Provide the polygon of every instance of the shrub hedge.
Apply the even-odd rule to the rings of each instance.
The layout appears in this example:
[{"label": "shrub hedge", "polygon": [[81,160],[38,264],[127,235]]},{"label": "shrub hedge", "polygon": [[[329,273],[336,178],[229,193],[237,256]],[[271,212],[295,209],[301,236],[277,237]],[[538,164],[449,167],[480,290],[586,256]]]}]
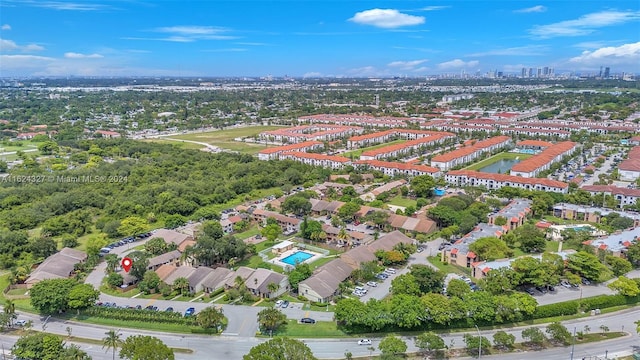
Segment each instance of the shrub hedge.
[{"label": "shrub hedge", "polygon": [[114,319],[114,320],[131,321],[139,321],[161,323],[169,323],[186,325],[191,326],[197,326],[196,319],[195,317],[183,317],[181,313],[173,312],[155,311],[140,309],[113,308],[94,306],[82,311],[81,314],[83,315]]}]

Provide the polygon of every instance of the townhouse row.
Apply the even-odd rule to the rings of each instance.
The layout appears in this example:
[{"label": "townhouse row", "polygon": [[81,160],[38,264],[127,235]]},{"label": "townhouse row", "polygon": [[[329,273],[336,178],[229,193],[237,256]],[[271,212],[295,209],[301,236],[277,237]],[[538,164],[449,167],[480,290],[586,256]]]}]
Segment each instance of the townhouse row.
[{"label": "townhouse row", "polygon": [[476,142],[469,146],[460,148],[453,151],[437,155],[431,159],[430,164],[433,167],[439,168],[440,170],[445,171],[457,166],[472,162],[487,153],[491,153],[496,150],[504,148],[512,144],[512,138],[508,136],[499,136]]},{"label": "townhouse row", "polygon": [[549,169],[553,164],[561,161],[566,156],[570,156],[579,149],[579,144],[571,141],[566,141],[564,142],[560,142],[546,148],[539,153],[514,165],[510,170],[510,174],[527,178],[535,178],[539,173]]},{"label": "townhouse row", "polygon": [[360,134],[365,130],[361,127],[353,126],[327,125],[319,124],[321,125],[298,126],[262,132],[258,136],[259,140],[266,141],[288,143],[297,143],[309,141],[332,141],[345,138],[356,134]]}]

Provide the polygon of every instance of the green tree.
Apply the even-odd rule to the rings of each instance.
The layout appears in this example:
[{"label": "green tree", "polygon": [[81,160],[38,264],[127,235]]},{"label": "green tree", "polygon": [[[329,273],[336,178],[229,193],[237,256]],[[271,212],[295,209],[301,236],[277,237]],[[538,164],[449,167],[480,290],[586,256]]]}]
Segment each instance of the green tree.
[{"label": "green tree", "polygon": [[11,349],[13,355],[21,359],[55,360],[62,359],[65,349],[62,339],[55,335],[46,333],[30,333],[19,338]]},{"label": "green tree", "polygon": [[564,345],[568,344],[571,338],[571,334],[565,326],[558,322],[553,322],[547,326],[545,332],[549,335],[550,339],[556,342]]},{"label": "green tree", "polygon": [[525,252],[540,252],[544,251],[546,244],[546,239],[544,233],[538,229],[532,224],[528,223],[519,227],[513,231],[514,234],[520,244],[521,250]]},{"label": "green tree", "polygon": [[427,198],[433,196],[433,191],[436,185],[434,178],[428,175],[419,175],[421,176],[416,176],[411,179],[410,185],[411,189],[418,197]]},{"label": "green tree", "polygon": [[264,236],[268,241],[273,242],[282,232],[282,230],[280,226],[276,224],[269,224],[263,228],[261,232],[262,236]]},{"label": "green tree", "polygon": [[394,295],[402,294],[413,295],[417,296],[421,294],[420,288],[415,278],[411,273],[407,273],[398,276],[391,281],[391,290]]},{"label": "green tree", "polygon": [[383,358],[386,357],[403,354],[407,351],[407,344],[403,340],[398,337],[388,335],[381,340],[377,348],[381,351]]},{"label": "green tree", "polygon": [[515,336],[512,334],[507,333],[501,330],[496,332],[493,336],[493,342],[496,347],[499,347],[504,349],[508,349],[512,348],[515,343]]},{"label": "green tree", "polygon": [[59,148],[58,144],[56,142],[52,141],[47,141],[42,143],[38,144],[38,150],[44,155],[51,155],[57,152],[58,152]]},{"label": "green tree", "polygon": [[301,196],[295,195],[297,196],[290,196],[285,199],[281,206],[283,211],[287,213],[292,213],[298,216],[304,216],[308,215],[311,211],[312,206],[310,201],[306,198]]},{"label": "green tree", "polygon": [[117,231],[125,236],[136,236],[148,232],[148,222],[144,218],[137,216],[129,216],[121,221],[121,224]]},{"label": "green tree", "polygon": [[609,278],[611,274],[610,270],[603,265],[595,255],[582,251],[572,254],[568,256],[567,268],[572,271],[592,281],[601,281]]},{"label": "green tree", "polygon": [[619,276],[616,280],[608,284],[608,287],[613,290],[624,296],[631,297],[636,296],[640,294],[640,288],[637,282],[624,276]]},{"label": "green tree", "polygon": [[436,334],[432,332],[427,332],[419,335],[415,338],[415,345],[419,348],[422,353],[426,353],[435,350],[441,350],[446,348],[445,342],[441,337]]},{"label": "green tree", "polygon": [[620,276],[625,274],[631,271],[632,267],[631,263],[627,260],[617,256],[609,255],[605,255],[605,263],[612,271],[614,276]]},{"label": "green tree", "polygon": [[446,274],[440,271],[434,269],[429,266],[420,264],[410,266],[411,273],[418,285],[422,293],[427,293],[431,292],[440,293],[444,285],[444,279]]},{"label": "green tree", "polygon": [[469,334],[465,334],[463,338],[465,343],[466,349],[469,354],[477,356],[479,355],[478,351],[480,348],[482,352],[485,353],[490,349],[491,345],[490,341],[486,337],[482,336],[473,336]]},{"label": "green tree", "polygon": [[144,247],[145,251],[154,256],[161,255],[159,254],[163,254],[168,251],[167,250],[168,247],[166,241],[162,238],[157,237],[147,241],[144,245]]},{"label": "green tree", "polygon": [[77,284],[75,280],[71,279],[52,279],[48,280],[43,280],[35,284],[30,290],[30,300],[33,307],[40,312],[46,314],[54,314],[65,311],[68,308],[69,294],[72,288]]},{"label": "green tree", "polygon": [[143,279],[144,276],[148,269],[149,259],[148,261],[148,256],[147,252],[137,251],[138,250],[128,253],[128,257],[132,260],[131,270],[130,268],[129,274],[137,279]]},{"label": "green tree", "polygon": [[531,327],[524,330],[523,330],[521,334],[523,339],[527,342],[533,345],[541,346],[544,342],[546,338],[543,332],[538,328],[534,327]]},{"label": "green tree", "polygon": [[87,308],[94,305],[99,298],[100,292],[93,288],[92,284],[77,284],[72,287],[68,294],[68,306],[70,309],[74,309],[78,310]]},{"label": "green tree", "polygon": [[453,279],[448,282],[447,288],[447,295],[461,298],[468,293],[472,291],[470,285],[464,281],[459,279]]},{"label": "green tree", "polygon": [[270,335],[280,326],[286,324],[286,315],[282,313],[282,312],[275,308],[265,308],[258,313],[258,323],[262,329],[266,330]]},{"label": "green tree", "polygon": [[495,295],[511,291],[520,284],[520,274],[510,268],[504,268],[492,269],[480,283],[482,289]]},{"label": "green tree", "polygon": [[215,329],[217,330],[223,325],[225,317],[222,308],[218,309],[216,307],[210,306],[200,311],[196,316],[196,321],[198,325],[207,330],[210,329]]},{"label": "green tree", "polygon": [[180,277],[176,279],[175,279],[172,287],[174,291],[177,291],[182,295],[189,293],[189,280],[184,277]]},{"label": "green tree", "polygon": [[147,270],[144,274],[143,278],[138,284],[138,289],[146,294],[148,294],[154,291],[158,291],[160,286],[161,280],[157,273],[151,270]]},{"label": "green tree", "polygon": [[110,330],[105,333],[106,337],[102,338],[103,344],[103,349],[107,348],[106,351],[112,350],[112,359],[115,360],[116,350],[123,342],[121,338],[121,333],[115,330]]},{"label": "green tree", "polygon": [[511,256],[513,252],[503,241],[496,237],[485,237],[481,238],[469,245],[469,250],[473,251],[481,260],[493,261],[493,260],[506,258]]},{"label": "green tree", "polygon": [[71,345],[64,349],[62,354],[62,358],[72,360],[91,360],[92,358],[84,351],[77,345],[73,344],[71,344]]},{"label": "green tree", "polygon": [[121,349],[119,354],[121,359],[136,360],[174,360],[175,358],[172,349],[167,346],[158,338],[150,336],[134,335],[126,338],[126,339],[122,344]]},{"label": "green tree", "polygon": [[250,349],[249,353],[243,356],[243,360],[291,360],[295,359],[306,360],[317,360],[317,359],[307,345],[301,341],[285,337],[277,337],[261,344],[257,345]]},{"label": "green tree", "polygon": [[107,254],[104,258],[107,265],[106,268],[107,273],[113,273],[117,269],[121,262],[121,260],[118,256],[117,254]]},{"label": "green tree", "polygon": [[358,204],[354,202],[347,202],[339,208],[338,212],[338,216],[344,221],[348,221],[354,219],[356,213],[360,210],[361,206]]},{"label": "green tree", "polygon": [[308,263],[298,263],[294,268],[289,274],[289,282],[292,289],[297,289],[300,282],[310,277],[312,273],[312,271]]}]

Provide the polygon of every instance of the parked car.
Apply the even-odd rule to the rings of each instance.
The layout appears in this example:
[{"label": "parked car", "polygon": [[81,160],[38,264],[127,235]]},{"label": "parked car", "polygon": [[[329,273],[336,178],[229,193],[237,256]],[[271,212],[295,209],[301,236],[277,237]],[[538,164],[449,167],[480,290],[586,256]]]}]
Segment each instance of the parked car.
[{"label": "parked car", "polygon": [[13,323],[17,326],[22,326],[26,325],[27,321],[22,319],[21,320],[17,320]]},{"label": "parked car", "polygon": [[281,307],[281,306],[283,302],[283,300],[277,300],[275,303],[275,307],[277,308]]},{"label": "parked car", "polygon": [[369,339],[362,339],[358,341],[358,345],[372,345],[372,341]]},{"label": "parked car", "polygon": [[377,283],[373,281],[370,281],[365,284],[371,287],[377,287]]},{"label": "parked car", "polygon": [[531,296],[535,295],[535,291],[531,288],[526,288],[525,291],[527,293],[530,295],[533,295]]},{"label": "parked car", "polygon": [[317,321],[311,318],[303,318],[299,321],[302,323],[315,324],[316,322]]},{"label": "parked car", "polygon": [[566,288],[570,289],[572,287],[571,284],[567,283],[569,282],[564,281],[560,283],[560,285]]},{"label": "parked car", "polygon": [[396,270],[392,268],[388,268],[383,272],[390,274],[395,274],[396,272]]},{"label": "parked car", "polygon": [[174,310],[174,308],[173,307],[169,307],[164,311],[169,312],[173,312]]},{"label": "parked car", "polygon": [[388,278],[388,276],[382,274],[378,274],[377,273],[376,278],[380,280],[384,280]]},{"label": "parked car", "polygon": [[535,289],[540,292],[540,293],[545,294],[547,293],[547,289],[545,287],[537,286]]},{"label": "parked car", "polygon": [[550,285],[548,285],[547,288],[550,292],[555,292],[556,290],[554,286]]},{"label": "parked car", "polygon": [[418,247],[417,250],[418,253],[420,253],[425,250],[424,249],[423,247]]},{"label": "parked car", "polygon": [[585,278],[582,278],[582,284],[585,285],[590,285],[591,283],[592,282]]},{"label": "parked car", "polygon": [[195,308],[191,307],[189,308],[185,311],[185,312],[184,316],[186,317],[191,316],[195,314]]},{"label": "parked car", "polygon": [[289,305],[289,301],[284,300],[281,305],[281,308],[287,308]]}]

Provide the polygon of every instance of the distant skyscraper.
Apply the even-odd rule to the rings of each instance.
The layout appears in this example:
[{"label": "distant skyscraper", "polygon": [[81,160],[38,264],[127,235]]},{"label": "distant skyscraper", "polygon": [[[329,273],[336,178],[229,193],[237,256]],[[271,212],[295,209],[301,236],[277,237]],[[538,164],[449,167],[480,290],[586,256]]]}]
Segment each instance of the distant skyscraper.
[{"label": "distant skyscraper", "polygon": [[610,69],[609,67],[605,67],[604,74],[604,78],[609,78],[610,76]]},{"label": "distant skyscraper", "polygon": [[534,68],[529,68],[528,73],[528,77],[530,78],[534,76]]},{"label": "distant skyscraper", "polygon": [[603,76],[603,68],[604,67],[600,66],[600,69],[598,77],[602,78]]},{"label": "distant skyscraper", "polygon": [[550,76],[549,75],[549,67],[544,67],[543,70],[543,75],[546,77]]},{"label": "distant skyscraper", "polygon": [[537,77],[540,78],[542,77],[542,68],[537,68]]},{"label": "distant skyscraper", "polygon": [[527,76],[527,70],[524,66],[521,70],[521,76],[522,78],[526,78]]}]

